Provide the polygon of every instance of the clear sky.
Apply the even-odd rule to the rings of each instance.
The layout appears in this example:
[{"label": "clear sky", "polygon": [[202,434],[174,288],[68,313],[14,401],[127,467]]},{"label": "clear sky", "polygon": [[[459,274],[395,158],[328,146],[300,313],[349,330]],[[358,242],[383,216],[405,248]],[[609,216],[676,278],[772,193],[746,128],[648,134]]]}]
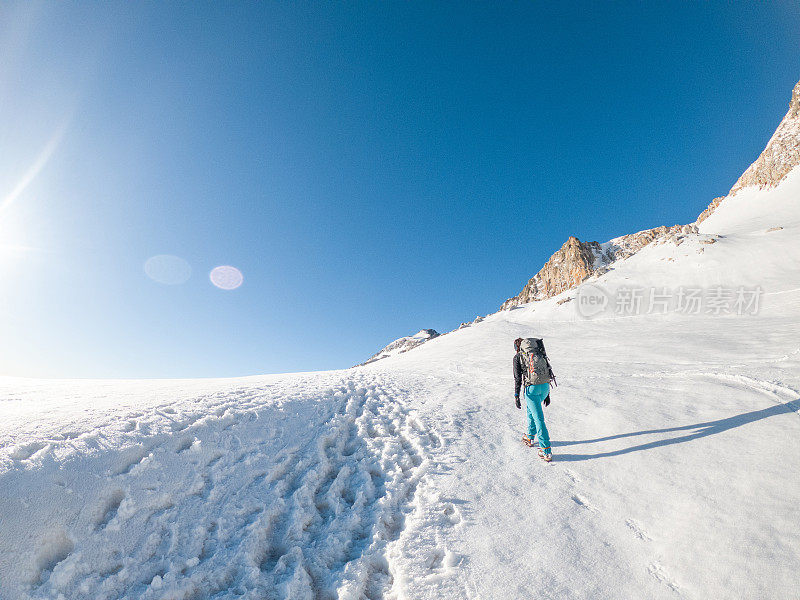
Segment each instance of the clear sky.
[{"label": "clear sky", "polygon": [[[349,367],[395,338],[431,327],[443,332],[496,308],[521,288],[569,235],[599,241],[658,225],[691,222],[713,197],[723,195],[759,153],[788,107],[791,88],[800,78],[800,3],[786,2],[274,2],[254,3],[134,2],[25,2],[0,3],[0,374],[53,377],[209,377]],[[208,273],[221,264],[237,267],[245,278],[231,291],[212,286]],[[150,275],[184,283],[163,284],[147,276],[147,259],[161,254],[182,259],[156,259]]]}]

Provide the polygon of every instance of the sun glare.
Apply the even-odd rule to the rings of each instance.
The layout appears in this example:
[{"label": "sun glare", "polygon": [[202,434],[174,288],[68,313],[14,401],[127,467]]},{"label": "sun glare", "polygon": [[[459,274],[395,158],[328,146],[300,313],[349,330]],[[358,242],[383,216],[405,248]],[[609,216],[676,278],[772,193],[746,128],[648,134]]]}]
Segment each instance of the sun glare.
[{"label": "sun glare", "polygon": [[15,261],[26,254],[36,250],[37,249],[29,245],[25,244],[14,220],[4,219],[0,218],[0,260],[5,264]]}]

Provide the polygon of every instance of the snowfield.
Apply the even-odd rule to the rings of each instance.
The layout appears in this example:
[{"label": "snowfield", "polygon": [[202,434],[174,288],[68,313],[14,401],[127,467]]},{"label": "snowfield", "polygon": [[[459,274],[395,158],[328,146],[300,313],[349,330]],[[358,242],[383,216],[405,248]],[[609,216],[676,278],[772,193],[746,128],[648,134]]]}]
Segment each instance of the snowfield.
[{"label": "snowfield", "polygon": [[[46,381],[0,378],[0,599],[139,599],[486,599],[797,598],[800,581],[800,172],[796,169],[777,189],[747,189],[728,199],[693,233],[678,242],[652,245],[587,283],[611,295],[626,287],[659,288],[760,286],[758,314],[603,313],[590,320],[581,317],[580,288],[552,299],[494,315],[375,364],[341,371],[217,380],[165,381]],[[513,406],[512,339],[543,336],[560,382],[545,413],[553,442],[554,462],[546,465],[520,443],[525,415]]]}]

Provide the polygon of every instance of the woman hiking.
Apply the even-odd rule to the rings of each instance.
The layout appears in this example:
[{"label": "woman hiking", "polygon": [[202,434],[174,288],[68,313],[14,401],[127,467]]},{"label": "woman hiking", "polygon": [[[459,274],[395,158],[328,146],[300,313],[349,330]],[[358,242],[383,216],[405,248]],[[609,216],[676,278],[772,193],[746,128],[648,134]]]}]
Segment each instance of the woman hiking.
[{"label": "woman hiking", "polygon": [[513,360],[513,370],[515,382],[515,401],[517,408],[521,409],[520,394],[520,388],[522,387],[525,399],[528,428],[528,434],[523,436],[523,442],[530,447],[538,447],[538,456],[548,463],[552,458],[549,434],[545,424],[542,403],[547,407],[550,402],[549,394],[550,388],[550,381],[554,379],[546,354],[542,340],[537,338],[517,338],[514,342],[515,354]]}]

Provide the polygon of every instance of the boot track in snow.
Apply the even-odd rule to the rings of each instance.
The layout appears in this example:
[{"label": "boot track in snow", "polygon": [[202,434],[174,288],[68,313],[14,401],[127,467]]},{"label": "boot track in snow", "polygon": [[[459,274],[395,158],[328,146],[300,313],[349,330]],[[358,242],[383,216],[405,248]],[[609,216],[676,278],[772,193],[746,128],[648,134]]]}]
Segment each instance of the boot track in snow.
[{"label": "boot track in snow", "polygon": [[[91,521],[91,527],[74,544],[58,546],[39,566],[30,590],[34,598],[161,598],[166,589],[173,598],[211,598],[234,597],[312,599],[355,598],[392,598],[395,575],[390,549],[401,535],[414,508],[428,453],[439,443],[406,408],[403,390],[373,379],[361,386],[348,379],[333,394],[338,407],[317,434],[307,440],[268,457],[265,442],[236,435],[241,423],[234,420],[225,426],[224,447],[204,456],[191,426],[182,431],[177,444],[172,436],[118,471]],[[177,460],[191,461],[182,471],[183,481],[158,481],[161,465]],[[120,534],[128,530],[140,540],[130,552],[122,553],[117,546]]]}]

